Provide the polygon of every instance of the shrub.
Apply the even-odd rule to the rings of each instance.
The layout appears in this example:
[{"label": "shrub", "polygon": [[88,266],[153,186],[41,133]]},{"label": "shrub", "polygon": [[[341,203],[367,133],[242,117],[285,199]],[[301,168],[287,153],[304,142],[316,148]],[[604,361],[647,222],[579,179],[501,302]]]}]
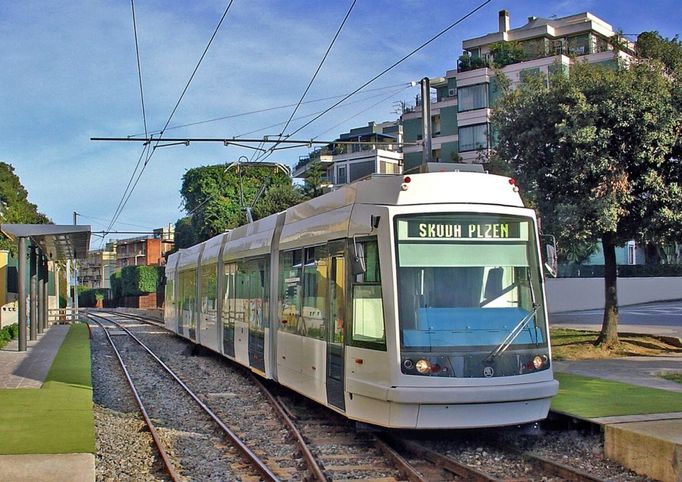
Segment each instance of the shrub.
[{"label": "shrub", "polygon": [[128,266],[119,271],[112,274],[110,278],[113,297],[118,298],[129,296],[137,296],[156,292],[159,290],[164,271],[164,267],[140,265],[142,266]]},{"label": "shrub", "polygon": [[4,347],[8,342],[18,337],[19,328],[17,323],[10,325],[0,329],[0,348]]}]

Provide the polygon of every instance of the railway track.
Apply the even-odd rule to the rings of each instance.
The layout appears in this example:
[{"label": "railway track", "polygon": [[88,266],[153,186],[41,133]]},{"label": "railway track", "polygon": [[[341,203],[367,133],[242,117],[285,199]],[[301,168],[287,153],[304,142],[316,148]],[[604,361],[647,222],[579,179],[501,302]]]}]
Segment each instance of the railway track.
[{"label": "railway track", "polygon": [[[209,364],[230,363],[219,357],[188,357],[185,341],[184,358],[173,361],[181,375],[190,381],[207,405],[252,447],[258,447],[259,454],[282,480],[341,480],[368,479],[389,482],[399,481],[478,480],[598,481],[603,479],[550,459],[516,448],[513,443],[504,443],[496,436],[481,438],[475,433],[464,434],[450,431],[446,440],[440,435],[390,432],[357,432],[354,424],[336,413],[277,385],[261,381],[250,372],[240,369],[232,370],[227,367],[217,373],[209,369]],[[229,391],[217,392],[213,383],[224,375],[225,381],[219,386],[230,386]],[[122,319],[146,323],[150,320],[131,314],[123,314]],[[169,338],[161,340],[157,335],[155,343],[165,344]],[[150,334],[162,332],[146,329]]]},{"label": "railway track", "polygon": [[[172,480],[184,480],[188,472],[201,471],[201,460],[197,460],[196,450],[183,452],[182,435],[172,446],[161,439],[158,427],[162,426],[177,433],[205,442],[205,455],[225,460],[225,472],[221,474],[210,474],[211,477],[230,479],[253,478],[258,477],[268,481],[280,480],[262,460],[234,433],[220,419],[161,359],[128,329],[115,321],[88,313],[88,318],[104,329],[111,346],[122,368],[168,473]],[[167,394],[175,392],[171,407],[168,403]],[[118,328],[112,333],[104,324],[108,323]],[[126,363],[126,358],[134,356],[134,363]],[[241,464],[239,458],[247,459],[249,464]],[[197,406],[201,409],[197,416]]]}]

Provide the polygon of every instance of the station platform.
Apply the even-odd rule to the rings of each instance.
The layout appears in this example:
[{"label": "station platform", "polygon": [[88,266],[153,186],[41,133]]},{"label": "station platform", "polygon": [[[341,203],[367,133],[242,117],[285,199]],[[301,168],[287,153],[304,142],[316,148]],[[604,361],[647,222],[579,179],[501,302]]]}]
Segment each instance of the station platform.
[{"label": "station platform", "polygon": [[663,356],[659,357],[634,357],[602,360],[554,361],[555,376],[560,382],[560,392],[553,402],[551,411],[600,425],[604,434],[604,455],[610,459],[618,462],[636,472],[656,480],[675,482],[682,481],[682,384],[661,378],[663,374],[682,374],[682,356]]},{"label": "station platform", "polygon": [[42,334],[38,335],[38,339],[34,341],[29,340],[27,344],[27,351],[18,352],[18,340],[13,340],[0,350],[0,389],[23,388],[40,388],[44,381],[55,357],[69,329],[69,325],[53,325]]},{"label": "station platform", "polygon": [[[69,372],[73,361],[72,352],[80,351],[79,358],[83,360],[83,343],[88,344],[87,376],[89,377],[89,345],[87,341],[87,332],[74,342],[74,337],[70,335],[71,325],[52,325],[34,341],[29,341],[27,352],[18,352],[16,339],[0,350],[0,481],[33,481],[37,480],[50,482],[95,480],[95,472],[94,446],[94,429],[91,422],[92,414],[92,403],[91,390]],[[59,354],[66,363],[54,363]],[[65,343],[68,336],[70,341]]]}]

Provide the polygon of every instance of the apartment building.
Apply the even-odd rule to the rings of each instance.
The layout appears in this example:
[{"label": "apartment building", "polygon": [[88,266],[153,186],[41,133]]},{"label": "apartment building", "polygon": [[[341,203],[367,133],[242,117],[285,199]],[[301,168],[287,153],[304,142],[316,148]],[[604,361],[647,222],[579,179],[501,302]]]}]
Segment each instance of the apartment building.
[{"label": "apartment building", "polygon": [[102,249],[89,251],[87,257],[79,263],[78,272],[78,284],[88,289],[105,288],[110,288],[110,275],[116,270],[116,252],[111,244]]},{"label": "apartment building", "polygon": [[340,135],[335,142],[316,150],[305,156],[301,157],[293,172],[293,177],[302,178],[311,164],[319,161],[325,169],[325,185],[330,186],[347,184],[370,176],[375,173],[386,174],[400,174],[402,170],[402,153],[399,148],[399,144],[402,140],[402,127],[399,121],[378,123],[370,122],[365,126],[352,129],[348,132]]},{"label": "apartment building", "polygon": [[174,226],[170,225],[168,227],[157,229],[152,236],[143,236],[118,240],[114,241],[116,256],[116,271],[126,266],[149,265],[165,265],[165,254],[173,249],[174,235]]},{"label": "apartment building", "polygon": [[126,266],[149,265],[165,265],[165,254],[173,248],[174,236],[174,226],[170,225],[166,227],[154,230],[153,234],[149,235],[111,241],[103,249],[89,251],[86,259],[79,262],[78,269],[78,284],[89,289],[102,288],[106,289],[110,288],[110,275]]},{"label": "apartment building", "polygon": [[[464,54],[459,58],[457,68],[447,71],[445,76],[431,79],[431,87],[436,93],[431,100],[432,144],[432,159],[438,162],[482,163],[493,146],[490,124],[491,107],[499,94],[494,66],[500,68],[513,85],[523,81],[527,75],[538,73],[550,75],[559,70],[568,71],[569,66],[576,61],[586,61],[590,63],[610,63],[629,58],[632,44],[624,41],[621,49],[614,49],[613,40],[618,35],[608,23],[588,12],[557,18],[529,17],[523,26],[512,29],[509,11],[499,11],[499,31],[463,41]],[[421,109],[419,105],[402,116],[405,143],[422,141]],[[404,172],[412,172],[418,169],[422,158],[422,145],[404,147]]]}]

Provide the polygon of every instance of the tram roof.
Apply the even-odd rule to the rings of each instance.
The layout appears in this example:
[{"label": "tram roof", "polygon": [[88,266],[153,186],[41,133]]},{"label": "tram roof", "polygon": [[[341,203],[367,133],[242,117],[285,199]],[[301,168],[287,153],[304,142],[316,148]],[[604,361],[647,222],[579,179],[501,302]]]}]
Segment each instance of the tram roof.
[{"label": "tram roof", "polygon": [[17,242],[19,238],[30,238],[50,261],[72,259],[81,259],[86,258],[90,242],[91,230],[91,225],[65,225],[43,224],[0,224],[0,231],[10,239]]}]

